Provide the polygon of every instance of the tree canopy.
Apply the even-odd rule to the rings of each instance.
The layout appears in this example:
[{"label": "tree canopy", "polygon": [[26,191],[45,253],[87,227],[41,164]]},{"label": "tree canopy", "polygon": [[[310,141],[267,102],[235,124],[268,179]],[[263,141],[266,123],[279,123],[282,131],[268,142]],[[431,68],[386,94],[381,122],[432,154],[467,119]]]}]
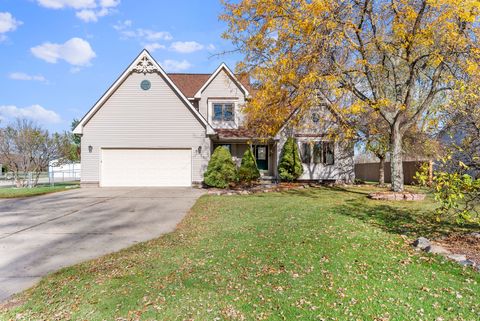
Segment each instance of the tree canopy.
[{"label": "tree canopy", "polygon": [[324,105],[340,120],[338,128],[353,138],[358,132],[357,124],[359,119],[373,116],[381,120],[389,132],[389,149],[392,160],[392,183],[394,191],[403,191],[403,176],[402,159],[404,134],[413,127],[418,130],[428,126],[438,126],[437,116],[441,109],[452,108],[450,102],[454,93],[468,86],[473,78],[468,76],[479,72],[480,50],[478,42],[480,0],[344,0],[340,1],[320,0],[263,0],[259,1],[243,0],[238,2],[224,1],[225,12],[221,17],[228,25],[228,29],[224,34],[245,57],[238,66],[239,72],[248,72],[256,82],[258,90],[246,107],[249,120],[256,123],[258,130],[268,134],[274,134],[294,109],[304,112],[320,104]]}]

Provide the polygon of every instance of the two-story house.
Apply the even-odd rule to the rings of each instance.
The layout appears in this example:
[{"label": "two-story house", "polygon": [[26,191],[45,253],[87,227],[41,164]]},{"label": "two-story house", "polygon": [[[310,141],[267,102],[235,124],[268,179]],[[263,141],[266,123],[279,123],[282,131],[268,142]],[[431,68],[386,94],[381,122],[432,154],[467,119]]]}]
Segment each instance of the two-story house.
[{"label": "two-story house", "polygon": [[[349,182],[353,181],[353,147],[339,142],[325,141],[325,137],[318,129],[310,130],[292,129],[288,122],[276,136],[266,140],[256,139],[243,126],[242,106],[250,97],[250,86],[247,77],[238,77],[223,63],[211,74],[190,74],[166,73],[147,51],[143,50],[139,55],[81,120],[73,132],[82,136],[81,156],[82,170],[81,186],[190,186],[201,182],[213,149],[220,145],[229,149],[234,159],[239,163],[245,150],[252,146],[258,166],[264,176],[275,178],[281,150],[287,136],[295,135],[302,153],[305,171],[300,179],[342,181]],[[320,114],[313,113],[307,122],[317,123]]]}]

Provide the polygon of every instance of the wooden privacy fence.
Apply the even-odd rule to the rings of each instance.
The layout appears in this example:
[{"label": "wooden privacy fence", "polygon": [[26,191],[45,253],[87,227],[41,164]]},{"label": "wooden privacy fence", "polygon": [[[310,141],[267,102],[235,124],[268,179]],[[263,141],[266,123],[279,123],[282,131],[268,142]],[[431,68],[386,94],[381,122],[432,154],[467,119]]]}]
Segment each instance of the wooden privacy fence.
[{"label": "wooden privacy fence", "polygon": [[[360,163],[355,165],[355,175],[356,179],[360,179],[366,181],[370,181],[379,182],[379,163]],[[429,161],[403,161],[404,183],[406,184],[410,184],[414,183],[414,177],[420,166]],[[391,183],[391,166],[390,162],[385,162],[385,183]]]}]

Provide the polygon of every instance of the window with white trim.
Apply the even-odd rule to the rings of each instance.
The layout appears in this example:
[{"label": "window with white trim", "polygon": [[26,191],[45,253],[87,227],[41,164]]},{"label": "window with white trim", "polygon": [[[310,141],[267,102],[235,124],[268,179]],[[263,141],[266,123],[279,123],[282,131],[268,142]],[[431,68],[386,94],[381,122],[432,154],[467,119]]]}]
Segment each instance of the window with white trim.
[{"label": "window with white trim", "polygon": [[227,122],[234,121],[234,103],[213,103],[213,111],[212,120],[215,121],[222,121]]}]

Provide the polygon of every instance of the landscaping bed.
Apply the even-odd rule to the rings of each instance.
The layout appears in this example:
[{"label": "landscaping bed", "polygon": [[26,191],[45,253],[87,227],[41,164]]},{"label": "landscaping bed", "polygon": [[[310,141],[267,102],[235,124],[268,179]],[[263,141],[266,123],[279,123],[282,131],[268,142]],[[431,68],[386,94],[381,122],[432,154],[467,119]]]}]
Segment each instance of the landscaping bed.
[{"label": "landscaping bed", "polygon": [[368,197],[374,200],[397,201],[422,201],[426,198],[426,194],[411,192],[408,191],[402,192],[382,191],[380,192],[374,192],[368,195]]},{"label": "landscaping bed", "polygon": [[466,258],[474,262],[475,266],[477,266],[480,272],[480,232],[473,232],[467,234],[453,235],[439,239],[436,242],[447,249],[453,253],[458,253],[466,256]]},{"label": "landscaping bed", "polygon": [[310,187],[321,186],[317,184],[303,183],[296,183],[282,182],[277,184],[265,184],[259,183],[248,185],[237,185],[227,189],[209,188],[207,194],[212,195],[246,195],[260,193],[280,192],[285,191],[298,189],[302,189]]}]

